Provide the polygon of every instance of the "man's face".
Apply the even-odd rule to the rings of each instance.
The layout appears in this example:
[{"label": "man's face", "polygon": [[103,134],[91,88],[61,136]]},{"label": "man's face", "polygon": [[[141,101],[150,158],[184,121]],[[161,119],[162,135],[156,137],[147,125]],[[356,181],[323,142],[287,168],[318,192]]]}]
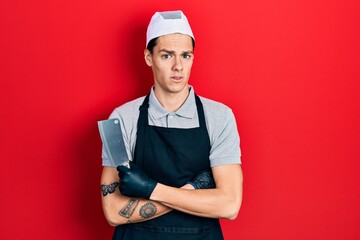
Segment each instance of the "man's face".
[{"label": "man's face", "polygon": [[192,40],[190,36],[181,34],[171,34],[162,36],[157,39],[157,43],[153,50],[152,54],[145,48],[145,60],[148,66],[152,67],[152,69],[154,76],[154,80],[155,92],[157,96],[171,95],[179,93],[184,93],[188,91],[188,82],[194,57],[193,50]]}]

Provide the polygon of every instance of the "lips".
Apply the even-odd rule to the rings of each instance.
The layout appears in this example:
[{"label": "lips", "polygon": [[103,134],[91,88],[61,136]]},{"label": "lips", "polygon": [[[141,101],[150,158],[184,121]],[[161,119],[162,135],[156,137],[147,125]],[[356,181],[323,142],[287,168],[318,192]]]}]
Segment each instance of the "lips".
[{"label": "lips", "polygon": [[181,81],[183,77],[179,76],[173,76],[170,78],[176,81]]}]

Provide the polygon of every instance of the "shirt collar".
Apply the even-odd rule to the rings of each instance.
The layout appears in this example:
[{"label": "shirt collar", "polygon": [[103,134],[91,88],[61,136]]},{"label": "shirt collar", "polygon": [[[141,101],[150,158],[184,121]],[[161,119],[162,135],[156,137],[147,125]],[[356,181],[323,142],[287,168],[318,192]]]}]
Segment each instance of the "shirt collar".
[{"label": "shirt collar", "polygon": [[183,105],[174,113],[169,111],[162,107],[162,106],[156,97],[154,91],[154,87],[151,88],[151,90],[149,98],[149,112],[155,119],[159,119],[165,117],[170,114],[173,115],[173,114],[177,115],[181,117],[188,118],[190,119],[194,117],[197,110],[195,98],[195,94],[192,86],[189,86],[189,90],[190,90],[189,94]]}]

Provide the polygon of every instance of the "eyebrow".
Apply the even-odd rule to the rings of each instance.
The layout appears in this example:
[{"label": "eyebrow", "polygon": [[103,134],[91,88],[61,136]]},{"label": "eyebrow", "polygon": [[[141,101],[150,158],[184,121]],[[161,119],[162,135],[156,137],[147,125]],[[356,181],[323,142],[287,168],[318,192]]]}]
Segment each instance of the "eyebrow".
[{"label": "eyebrow", "polygon": [[[165,49],[161,49],[160,48],[159,53],[162,52],[164,52],[170,54],[175,54],[175,51]],[[193,51],[189,50],[191,51],[184,51],[180,54],[193,54]]]}]

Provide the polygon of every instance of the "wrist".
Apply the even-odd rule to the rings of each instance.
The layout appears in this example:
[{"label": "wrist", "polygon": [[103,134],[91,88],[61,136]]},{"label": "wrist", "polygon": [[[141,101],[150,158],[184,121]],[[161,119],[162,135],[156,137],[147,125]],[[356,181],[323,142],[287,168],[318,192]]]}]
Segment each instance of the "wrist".
[{"label": "wrist", "polygon": [[188,182],[183,186],[182,185],[181,189],[191,190],[195,190],[195,187],[189,182]]},{"label": "wrist", "polygon": [[156,183],[154,188],[153,189],[151,193],[150,191],[150,194],[147,199],[151,200],[155,200],[153,196],[155,195],[156,197],[156,191],[159,185],[160,184]]},{"label": "wrist", "polygon": [[149,200],[157,201],[161,203],[164,197],[164,196],[168,195],[168,186],[165,185],[159,182],[158,182],[155,187],[149,198]]},{"label": "wrist", "polygon": [[188,185],[192,188],[190,189],[198,189],[198,186],[194,183],[195,182],[190,181],[186,182],[186,185]]},{"label": "wrist", "polygon": [[152,180],[148,182],[147,187],[147,191],[145,192],[147,192],[145,197],[146,199],[150,199],[151,196],[155,189],[157,185],[157,182]]}]

